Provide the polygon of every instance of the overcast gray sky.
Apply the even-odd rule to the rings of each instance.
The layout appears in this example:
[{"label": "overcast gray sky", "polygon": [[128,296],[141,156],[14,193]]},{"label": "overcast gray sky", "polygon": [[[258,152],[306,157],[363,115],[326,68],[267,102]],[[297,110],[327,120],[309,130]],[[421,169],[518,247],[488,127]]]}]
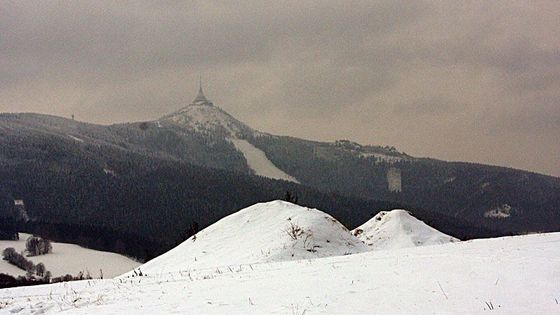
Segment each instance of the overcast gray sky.
[{"label": "overcast gray sky", "polygon": [[0,112],[41,112],[69,117],[73,113],[81,120],[103,124],[154,119],[188,104],[196,95],[198,74],[203,74],[206,94],[214,103],[254,128],[270,133],[320,140],[348,139],[365,144],[393,145],[411,155],[503,165],[560,176],[560,1],[220,1],[5,1],[0,2]]}]

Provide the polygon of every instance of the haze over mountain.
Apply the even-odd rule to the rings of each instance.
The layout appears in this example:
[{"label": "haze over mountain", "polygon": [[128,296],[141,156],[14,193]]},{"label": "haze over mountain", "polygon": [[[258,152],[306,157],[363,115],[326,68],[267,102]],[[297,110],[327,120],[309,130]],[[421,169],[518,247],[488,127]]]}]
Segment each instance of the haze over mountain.
[{"label": "haze over mountain", "polygon": [[227,111],[256,129],[274,134],[331,142],[342,138],[362,143],[394,146],[414,156],[427,156],[456,161],[473,161],[525,169],[560,177],[560,147],[558,143],[560,109],[558,39],[560,3],[554,1],[430,2],[391,1],[314,1],[266,4],[256,1],[221,3],[171,1],[157,4],[145,0],[126,5],[102,0],[89,3],[11,1],[3,5],[0,14],[0,32],[4,34],[0,54],[0,112],[36,112],[68,117],[74,113],[79,120],[103,124],[151,119],[176,110],[178,105],[191,100],[190,92],[196,90],[198,77],[202,72],[213,99]]}]

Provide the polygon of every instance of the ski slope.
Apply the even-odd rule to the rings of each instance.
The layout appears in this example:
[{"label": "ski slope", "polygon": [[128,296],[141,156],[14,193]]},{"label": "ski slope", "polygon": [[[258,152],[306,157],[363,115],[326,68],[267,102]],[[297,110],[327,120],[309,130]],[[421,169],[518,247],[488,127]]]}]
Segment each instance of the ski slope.
[{"label": "ski slope", "polygon": [[264,152],[254,146],[246,140],[238,139],[229,139],[233,144],[237,150],[241,152],[244,156],[246,160],[248,165],[255,173],[257,175],[274,179],[278,179],[283,180],[299,183],[299,181],[278,168],[267,158]]},{"label": "ski slope", "polygon": [[427,225],[423,222],[410,215],[406,210],[397,209],[390,211],[381,211],[371,219],[351,232],[360,239],[373,250],[397,249],[401,248],[430,245],[437,245],[452,242],[456,242],[460,240],[443,233]]},{"label": "ski slope", "polygon": [[[247,264],[316,258],[364,252],[369,249],[333,217],[321,211],[300,206],[287,202],[277,200],[271,202],[261,203],[248,207],[226,217],[201,231],[173,249],[139,267],[136,272],[150,275],[211,267],[223,267]],[[135,272],[131,272],[123,277],[131,276]]]},{"label": "ski slope", "polygon": [[83,281],[33,287],[25,287],[0,290],[0,313],[13,314],[57,313],[63,311],[67,314],[342,314],[488,314],[542,314],[560,314],[560,233],[543,234],[449,243],[437,246],[425,246],[305,260],[240,265],[228,267],[208,267],[200,269],[124,279]]},{"label": "ski slope", "polygon": [[[42,262],[45,266],[47,270],[51,271],[53,277],[69,274],[76,276],[82,271],[85,275],[88,271],[92,277],[98,277],[102,274],[104,278],[111,278],[128,271],[140,265],[140,263],[122,255],[113,253],[89,249],[76,245],[72,244],[52,242],[53,252],[45,255],[26,257],[35,264]],[[17,252],[21,252],[25,250],[25,245],[26,239],[31,235],[23,233],[19,233],[21,240],[15,241],[0,240],[0,252],[9,247],[13,247]],[[0,259],[0,272],[14,276],[24,276],[26,272],[10,264],[6,261]]]}]

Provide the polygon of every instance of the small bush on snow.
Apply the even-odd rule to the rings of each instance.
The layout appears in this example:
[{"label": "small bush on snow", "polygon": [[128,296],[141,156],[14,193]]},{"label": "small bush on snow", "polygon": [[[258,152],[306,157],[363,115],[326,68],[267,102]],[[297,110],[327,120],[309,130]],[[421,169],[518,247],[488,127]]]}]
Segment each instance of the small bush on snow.
[{"label": "small bush on snow", "polygon": [[26,249],[30,257],[31,256],[35,256],[45,254],[52,252],[52,246],[49,240],[36,236],[30,236],[26,241]]}]

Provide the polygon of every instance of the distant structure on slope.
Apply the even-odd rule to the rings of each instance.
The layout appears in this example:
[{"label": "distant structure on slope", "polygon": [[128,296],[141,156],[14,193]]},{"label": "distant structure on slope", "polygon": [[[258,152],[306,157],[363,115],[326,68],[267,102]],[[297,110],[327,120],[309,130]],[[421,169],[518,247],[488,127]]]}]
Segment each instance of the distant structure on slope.
[{"label": "distant structure on slope", "polygon": [[29,217],[27,213],[24,201],[20,199],[15,199],[14,202],[14,210],[15,208],[17,218],[26,221],[26,222],[29,221]]},{"label": "distant structure on slope", "polygon": [[388,189],[390,192],[394,192],[398,193],[402,192],[401,179],[401,170],[395,167],[390,167],[387,172],[387,177]]},{"label": "distant structure on slope", "polygon": [[198,93],[196,97],[191,104],[192,105],[198,105],[198,106],[202,105],[209,106],[213,106],[213,103],[207,99],[203,92],[202,85],[202,81],[200,78],[199,83],[199,89]]},{"label": "distant structure on slope", "polygon": [[16,199],[15,201],[14,199],[14,206],[17,208],[22,207],[20,208],[25,208],[25,205],[23,200]]}]

